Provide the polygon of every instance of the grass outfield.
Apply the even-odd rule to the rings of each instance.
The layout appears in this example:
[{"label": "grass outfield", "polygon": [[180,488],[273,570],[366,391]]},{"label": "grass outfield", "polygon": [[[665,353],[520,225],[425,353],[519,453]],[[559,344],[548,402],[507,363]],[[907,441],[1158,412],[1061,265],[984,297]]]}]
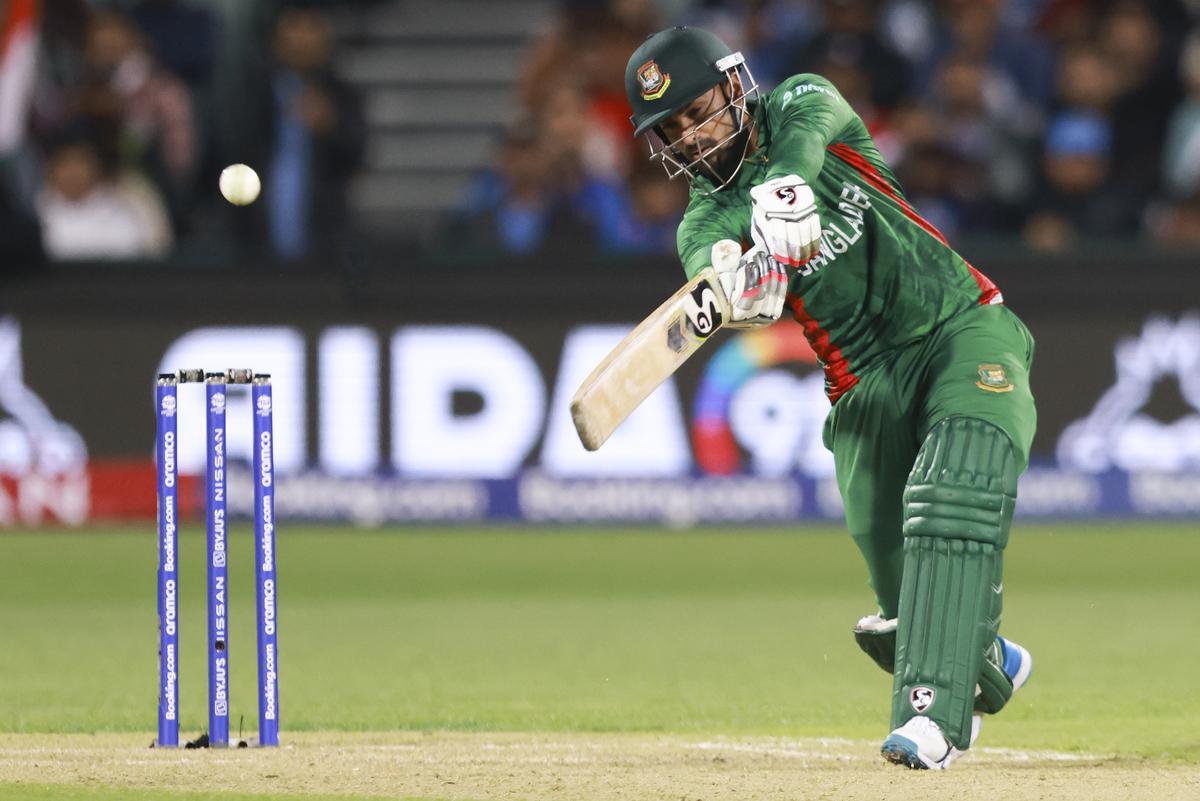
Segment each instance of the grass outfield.
[{"label": "grass outfield", "polygon": [[[423,742],[499,748],[506,737],[594,737],[601,743],[678,743],[684,755],[710,741],[726,743],[735,756],[780,743],[800,754],[831,738],[847,743],[843,762],[866,753],[863,771],[876,771],[872,750],[887,732],[890,680],[860,653],[848,633],[857,617],[874,610],[860,560],[848,537],[836,530],[714,532],[497,530],[369,531],[286,527],[278,544],[282,736],[302,751],[333,741],[368,747],[361,733],[429,733]],[[1035,654],[1035,676],[1004,713],[987,723],[980,743],[998,755],[1054,752],[1054,759],[1182,772],[1195,783],[1200,751],[1200,696],[1194,690],[1200,642],[1192,633],[1200,612],[1195,566],[1200,565],[1200,533],[1195,526],[1021,526],[1014,534],[1007,559],[1005,630]],[[141,750],[154,736],[156,693],[155,549],[150,529],[0,534],[0,772],[0,797],[108,799],[103,785],[129,786],[107,773],[45,774],[44,766],[71,762],[61,755],[43,762],[43,773],[24,769],[60,744],[70,753],[126,753],[154,762],[181,756]],[[203,527],[189,525],[181,542],[182,719],[189,738],[205,728]],[[247,526],[240,525],[231,540],[231,721],[251,738],[256,729],[251,544]],[[354,792],[353,785],[333,780],[331,785],[284,789],[313,798]],[[416,785],[408,793],[420,798],[490,797]],[[186,787],[151,784],[166,798],[191,799]],[[513,797],[569,797],[517,789]],[[398,792],[396,783],[363,797]],[[221,799],[273,797],[233,793]]]}]

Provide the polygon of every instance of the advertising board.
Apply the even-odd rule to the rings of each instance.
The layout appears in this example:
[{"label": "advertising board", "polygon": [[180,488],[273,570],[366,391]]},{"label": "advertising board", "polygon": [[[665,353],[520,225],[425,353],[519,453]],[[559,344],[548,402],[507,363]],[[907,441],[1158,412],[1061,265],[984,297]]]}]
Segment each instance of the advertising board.
[{"label": "advertising board", "polygon": [[[583,450],[572,426],[567,404],[577,385],[670,283],[669,275],[622,304],[588,304],[588,286],[577,286],[567,302],[496,301],[503,282],[475,281],[473,298],[451,315],[434,315],[417,297],[363,302],[331,288],[328,278],[252,282],[231,292],[217,277],[191,282],[192,301],[166,313],[156,293],[129,283],[102,303],[54,303],[75,279],[60,277],[20,291],[0,323],[0,524],[148,518],[154,512],[152,380],[155,373],[190,367],[248,367],[273,374],[278,514],[292,518],[374,524],[386,522],[531,521],[557,524],[655,521],[671,525],[836,520],[842,513],[830,454],[821,442],[827,408],[820,367],[799,326],[786,321],[766,329],[721,335],[648,399],[597,453]],[[1046,517],[1200,515],[1200,310],[1078,304],[1066,315],[1059,304],[1012,301],[1039,340],[1033,378],[1040,416],[1031,469],[1022,482],[1019,514]],[[195,514],[204,462],[203,390],[198,384],[179,387],[178,448],[182,514]],[[249,499],[236,488],[251,455],[249,390],[230,384],[227,394],[232,512],[247,514]]]}]

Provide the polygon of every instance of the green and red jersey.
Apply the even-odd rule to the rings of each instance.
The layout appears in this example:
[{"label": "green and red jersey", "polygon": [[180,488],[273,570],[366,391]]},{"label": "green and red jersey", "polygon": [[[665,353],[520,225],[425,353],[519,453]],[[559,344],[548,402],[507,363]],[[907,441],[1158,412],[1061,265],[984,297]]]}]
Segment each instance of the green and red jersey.
[{"label": "green and red jersey", "polygon": [[813,189],[821,219],[822,235],[819,253],[791,275],[788,303],[825,369],[827,392],[832,403],[858,382],[858,375],[897,349],[922,338],[946,320],[973,305],[1002,302],[995,285],[950,248],[943,236],[909,205],[889,167],[884,162],[860,118],[826,79],[809,73],[787,79],[753,107],[759,143],[732,184],[713,194],[703,195],[713,187],[706,177],[698,177],[677,235],[680,257],[689,279],[711,263],[711,246],[720,239],[750,240],[751,202],[749,189],[769,179],[794,174],[803,178]]}]

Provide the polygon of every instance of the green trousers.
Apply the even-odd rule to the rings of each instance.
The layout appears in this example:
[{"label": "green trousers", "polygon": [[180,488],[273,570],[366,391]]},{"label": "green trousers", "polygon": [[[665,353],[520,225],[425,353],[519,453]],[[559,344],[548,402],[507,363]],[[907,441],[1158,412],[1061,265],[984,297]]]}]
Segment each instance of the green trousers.
[{"label": "green trousers", "polygon": [[860,381],[833,406],[824,427],[824,444],[834,453],[837,479],[844,505],[847,527],[866,560],[871,584],[883,617],[897,617],[903,566],[902,493],[919,448],[931,428],[946,417],[963,416],[986,420],[1008,433],[1025,469],[1036,424],[1036,412],[1028,378],[1034,350],[1033,338],[1020,319],[1003,304],[971,308],[943,324],[929,336],[898,351],[892,359],[871,366],[860,374]]}]

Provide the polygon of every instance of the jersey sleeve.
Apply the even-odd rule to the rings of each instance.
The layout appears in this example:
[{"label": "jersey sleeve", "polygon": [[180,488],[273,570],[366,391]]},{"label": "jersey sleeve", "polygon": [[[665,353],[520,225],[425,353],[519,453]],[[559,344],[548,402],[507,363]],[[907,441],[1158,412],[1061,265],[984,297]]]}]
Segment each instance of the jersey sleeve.
[{"label": "jersey sleeve", "polygon": [[857,121],[861,124],[857,115],[833,85],[823,77],[813,74],[799,74],[785,80],[771,94],[772,117],[769,121],[772,137],[769,147],[771,165],[767,173],[767,179],[793,174],[798,175],[810,184],[814,183],[823,164],[827,146],[833,143]]},{"label": "jersey sleeve", "polygon": [[[677,230],[677,246],[680,259],[687,277],[692,278],[711,263],[711,251],[713,244],[722,239],[732,239],[740,242],[744,237],[734,215],[710,198],[694,195]],[[744,216],[748,222],[748,210]]]}]

